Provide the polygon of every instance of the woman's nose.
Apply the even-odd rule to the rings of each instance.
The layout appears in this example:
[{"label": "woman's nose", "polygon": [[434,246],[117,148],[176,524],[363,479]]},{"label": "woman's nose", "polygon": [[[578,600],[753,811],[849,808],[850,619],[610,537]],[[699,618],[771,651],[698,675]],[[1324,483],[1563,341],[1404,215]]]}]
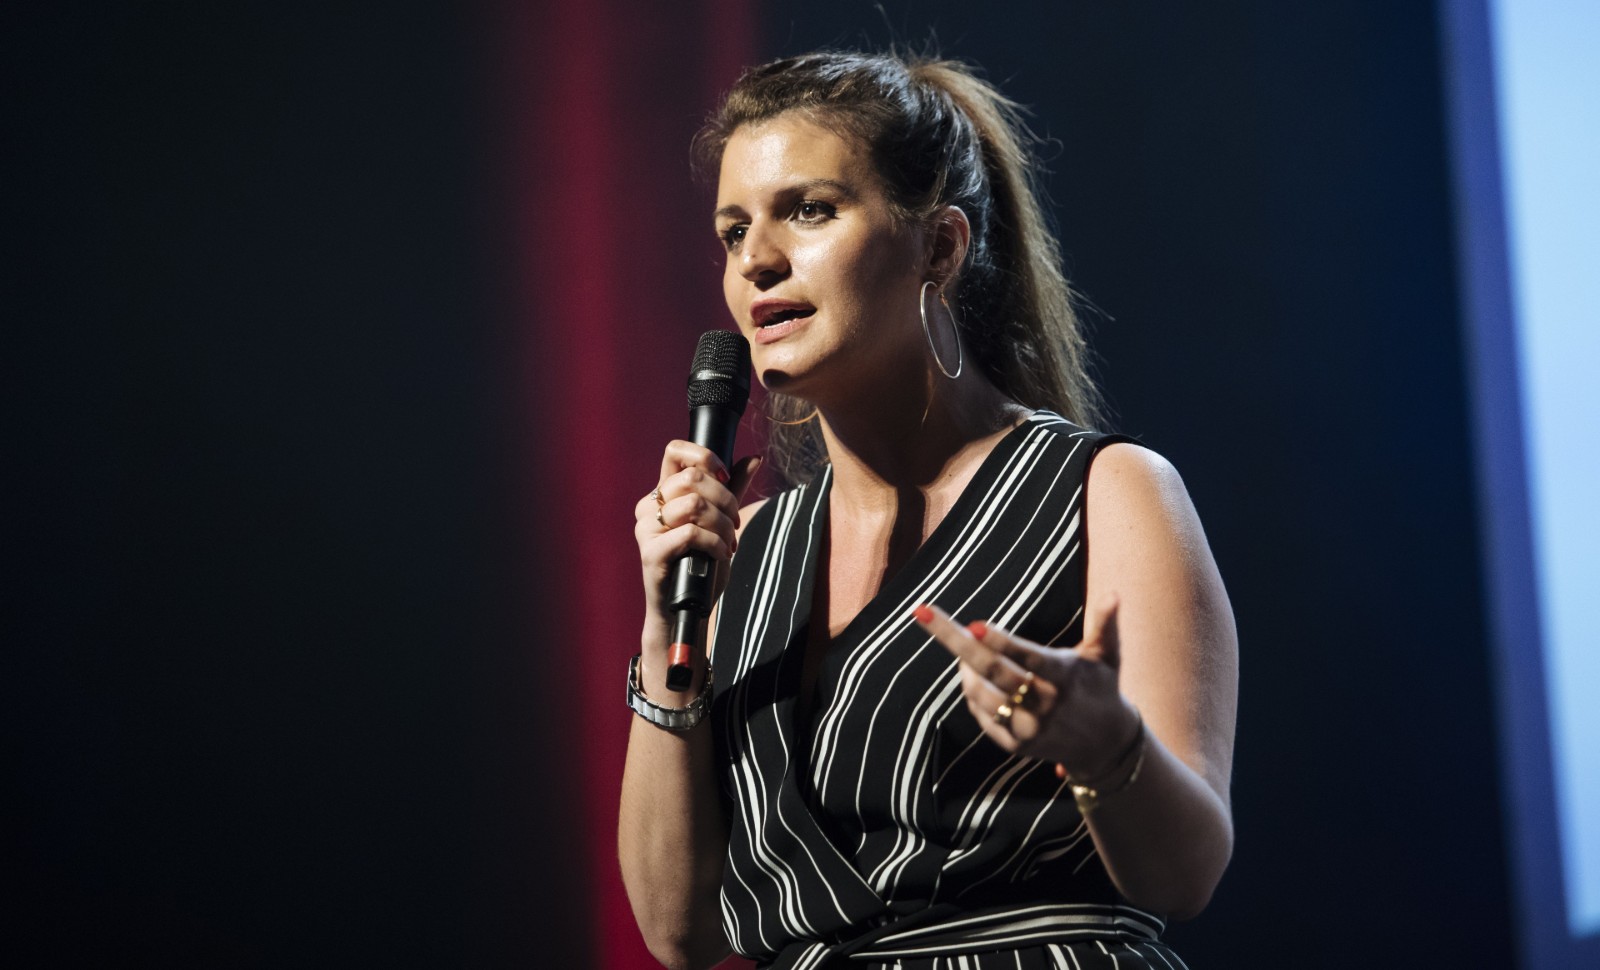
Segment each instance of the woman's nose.
[{"label": "woman's nose", "polygon": [[781,278],[787,275],[789,268],[786,254],[777,233],[770,228],[752,225],[747,230],[739,250],[739,268],[741,275],[749,281],[758,283],[765,279]]}]

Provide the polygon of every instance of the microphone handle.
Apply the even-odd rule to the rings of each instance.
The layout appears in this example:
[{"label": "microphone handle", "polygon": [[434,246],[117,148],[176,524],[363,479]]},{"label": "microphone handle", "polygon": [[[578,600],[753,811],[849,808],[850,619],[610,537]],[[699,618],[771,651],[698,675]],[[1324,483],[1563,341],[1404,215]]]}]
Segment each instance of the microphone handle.
[{"label": "microphone handle", "polygon": [[[673,641],[669,649],[669,665],[666,678],[667,689],[674,691],[688,690],[693,674],[690,659],[703,636],[705,618],[709,615],[715,565],[710,556],[692,551],[674,563],[667,606],[675,612]],[[739,413],[717,405],[703,405],[691,409],[690,440],[713,451],[725,467],[731,467],[734,441],[740,417]]]},{"label": "microphone handle", "polygon": [[735,437],[742,412],[716,405],[701,405],[690,410],[690,441],[702,445],[715,453],[724,466],[731,470]]},{"label": "microphone handle", "polygon": [[679,692],[688,690],[692,683],[693,671],[689,661],[695,644],[701,639],[706,617],[692,609],[683,609],[675,612],[673,642],[670,648],[666,685],[669,690]]}]

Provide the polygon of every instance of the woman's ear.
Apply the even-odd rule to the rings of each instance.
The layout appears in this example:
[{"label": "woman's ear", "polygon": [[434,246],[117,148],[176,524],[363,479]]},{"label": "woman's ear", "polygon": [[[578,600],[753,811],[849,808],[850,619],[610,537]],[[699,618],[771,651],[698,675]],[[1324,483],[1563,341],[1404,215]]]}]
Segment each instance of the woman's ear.
[{"label": "woman's ear", "polygon": [[926,269],[929,278],[942,288],[946,286],[958,276],[963,268],[971,239],[971,225],[964,211],[959,206],[949,205],[938,211],[932,218],[929,229],[931,245]]}]

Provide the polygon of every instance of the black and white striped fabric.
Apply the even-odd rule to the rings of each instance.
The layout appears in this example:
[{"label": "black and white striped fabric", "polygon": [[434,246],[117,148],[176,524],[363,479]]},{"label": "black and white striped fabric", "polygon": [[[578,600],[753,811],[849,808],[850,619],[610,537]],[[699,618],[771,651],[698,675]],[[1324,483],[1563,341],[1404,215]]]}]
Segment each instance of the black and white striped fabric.
[{"label": "black and white striped fabric", "polygon": [[815,572],[825,533],[831,474],[825,468],[810,485],[775,495],[746,527],[721,604],[712,655],[719,685],[712,712],[732,832],[722,894],[723,925],[735,949],[773,968],[860,967],[1182,967],[1181,961],[1158,941],[1164,920],[1122,902],[1106,874],[1069,791],[1049,764],[1010,756],[984,737],[964,705],[955,660],[911,621],[914,606],[934,602],[962,621],[987,619],[1044,644],[1073,644],[1081,637],[1085,576],[1083,485],[1092,453],[1113,438],[1085,431],[1048,412],[1038,412],[999,442],[936,531],[833,642],[819,674],[814,716],[802,730],[795,720]]}]

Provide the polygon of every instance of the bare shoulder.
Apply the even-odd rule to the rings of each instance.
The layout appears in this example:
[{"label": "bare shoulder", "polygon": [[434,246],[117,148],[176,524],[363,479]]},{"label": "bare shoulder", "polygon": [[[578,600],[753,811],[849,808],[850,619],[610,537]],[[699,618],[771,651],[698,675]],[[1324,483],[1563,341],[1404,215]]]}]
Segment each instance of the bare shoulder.
[{"label": "bare shoulder", "polygon": [[1183,481],[1176,469],[1164,457],[1140,445],[1117,442],[1102,448],[1092,460],[1086,485],[1086,514],[1089,544],[1090,587],[1120,587],[1127,583],[1174,581],[1182,577],[1220,590],[1220,582],[1201,523]]},{"label": "bare shoulder", "polygon": [[1138,518],[1187,510],[1192,514],[1192,503],[1179,473],[1166,458],[1143,446],[1127,442],[1116,442],[1101,448],[1092,459],[1087,482],[1088,502],[1091,515],[1102,513],[1112,521],[1127,516]]},{"label": "bare shoulder", "polygon": [[1091,538],[1116,543],[1118,536],[1139,537],[1145,542],[1164,537],[1184,544],[1205,543],[1205,535],[1184,482],[1172,463],[1148,448],[1128,442],[1116,442],[1098,451],[1091,462],[1085,487]]}]

